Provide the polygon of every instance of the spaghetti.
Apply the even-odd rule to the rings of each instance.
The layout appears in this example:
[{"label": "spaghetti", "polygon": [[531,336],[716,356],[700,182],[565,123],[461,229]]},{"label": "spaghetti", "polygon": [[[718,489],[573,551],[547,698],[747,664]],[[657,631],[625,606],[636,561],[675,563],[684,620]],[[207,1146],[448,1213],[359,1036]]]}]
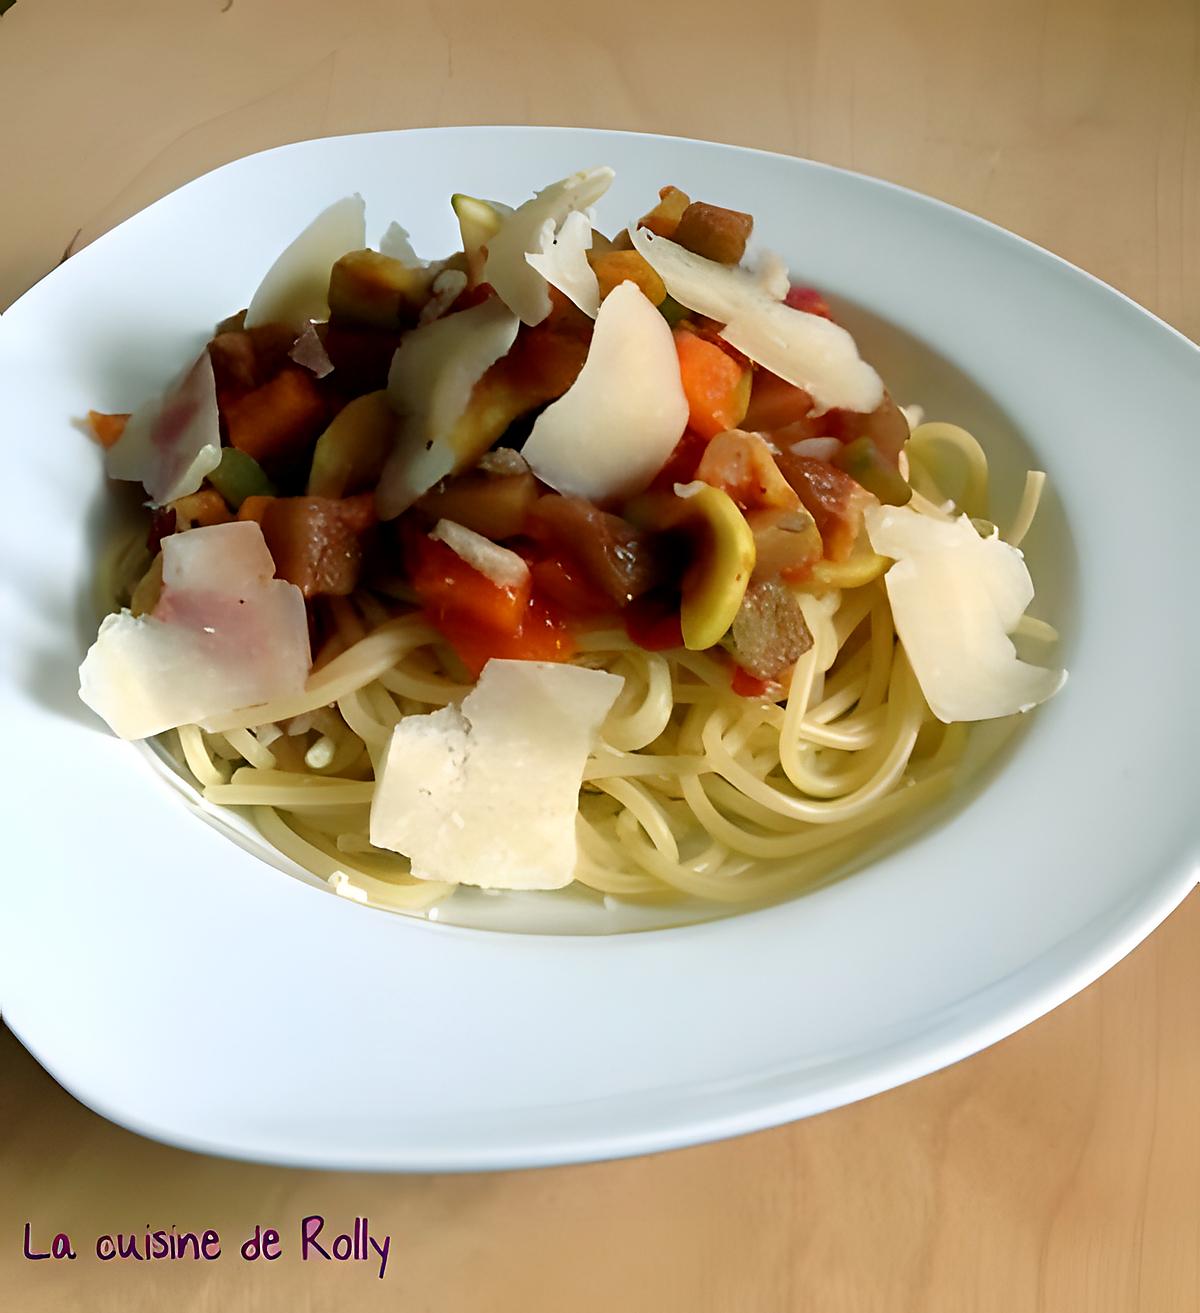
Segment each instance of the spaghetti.
[{"label": "spaghetti", "polygon": [[[577,883],[600,894],[624,898],[690,897],[724,904],[758,903],[820,884],[950,789],[967,741],[966,724],[943,725],[931,715],[896,636],[882,576],[851,587],[798,592],[813,644],[797,662],[782,700],[748,699],[731,691],[728,664],[711,652],[645,651],[618,629],[597,627],[580,635],[578,662],[623,676],[624,687],[587,764],[579,802]],[[453,894],[455,886],[411,878],[405,857],[371,846],[367,832],[375,769],[396,722],[461,700],[471,686],[458,680],[443,637],[427,620],[384,593],[363,589],[336,608],[336,623],[302,695],[176,731],[163,738],[212,803],[247,809],[266,839],[298,864],[375,905],[418,912]],[[967,504],[980,516],[987,508],[987,462],[980,445],[961,428],[939,424],[917,427],[906,452],[918,512],[948,521],[958,508],[936,482],[966,470]],[[1044,478],[1030,474],[1008,541],[1019,543],[1034,517]],[[109,592],[115,605],[145,563],[132,551],[113,559],[126,581]],[[1047,642],[1057,637],[1050,625],[1026,617],[1023,632]]]},{"label": "spaghetti", "polygon": [[[211,804],[244,809],[272,845],[348,897],[401,910],[425,910],[454,893],[456,879],[495,888],[558,888],[571,879],[598,897],[749,905],[828,881],[943,797],[961,771],[971,721],[1012,716],[1054,694],[1062,675],[1018,661],[1009,634],[1051,643],[1053,628],[1024,614],[1034,590],[1018,550],[1037,512],[1045,476],[1032,471],[1003,538],[989,503],[988,457],[969,432],[898,406],[818,291],[789,284],[777,259],[743,266],[753,217],[664,188],[657,206],[613,241],[594,231],[591,210],[614,175],[598,167],[555,182],[516,209],[456,194],[462,249],[439,261],[419,261],[391,231],[379,251],[366,249],[361,197],[331,205],[281,254],[246,310],[221,323],[201,355],[172,387],[128,416],[91,416],[112,477],[142,482],[153,509],[145,539],[118,545],[100,567],[107,616],[81,670],[81,696],[124,738],[158,737]],[[539,708],[582,713],[587,684],[608,694],[577,734],[540,735]],[[538,692],[486,703],[487,680],[515,674]],[[489,736],[469,716],[475,683],[478,706],[505,704]],[[500,828],[525,807],[524,847],[498,842]],[[513,788],[513,744],[530,724],[524,773]],[[543,666],[566,661],[613,678]]]}]

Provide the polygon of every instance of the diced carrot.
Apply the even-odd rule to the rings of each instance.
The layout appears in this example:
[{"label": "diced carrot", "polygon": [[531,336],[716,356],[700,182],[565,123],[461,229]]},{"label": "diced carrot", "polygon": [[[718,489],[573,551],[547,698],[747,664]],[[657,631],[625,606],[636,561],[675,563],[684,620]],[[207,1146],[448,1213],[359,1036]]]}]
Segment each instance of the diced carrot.
[{"label": "diced carrot", "polygon": [[224,413],[231,445],[251,456],[262,465],[286,463],[289,459],[298,458],[314,443],[325,425],[328,413],[325,401],[307,370],[289,366],[268,382],[228,404]]},{"label": "diced carrot", "polygon": [[689,426],[702,437],[711,438],[719,433],[739,426],[745,418],[751,395],[752,374],[721,348],[688,329],[676,327],[674,334],[684,392],[689,406]]},{"label": "diced carrot", "polygon": [[322,595],[345,596],[352,592],[357,584],[362,562],[361,532],[374,520],[372,507],[369,520],[364,512],[367,502],[362,496],[343,500],[314,497],[265,498],[259,521],[267,544],[276,565],[276,576],[297,585],[306,598]]},{"label": "diced carrot", "polygon": [[237,513],[237,520],[242,521],[251,520],[261,524],[264,515],[267,507],[276,498],[266,495],[253,495],[244,499]]},{"label": "diced carrot", "polygon": [[197,527],[208,527],[229,522],[233,519],[223,498],[214,489],[204,489],[177,499],[168,504],[175,510],[177,531],[183,531]]},{"label": "diced carrot", "polygon": [[89,410],[88,419],[94,437],[101,446],[106,449],[113,447],[123,434],[129,415],[116,413],[108,414]]}]

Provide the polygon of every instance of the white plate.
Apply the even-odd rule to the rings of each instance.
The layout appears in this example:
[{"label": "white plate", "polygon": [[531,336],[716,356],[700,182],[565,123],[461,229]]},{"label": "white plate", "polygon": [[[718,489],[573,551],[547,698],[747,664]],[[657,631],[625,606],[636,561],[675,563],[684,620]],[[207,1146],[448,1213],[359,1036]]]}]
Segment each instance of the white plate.
[{"label": "white plate", "polygon": [[[761,1128],[862,1097],[940,1067],[1004,1036],[1082,988],[1137,943],[1179,902],[1196,877],[1195,773],[1197,593],[1193,583],[1200,352],[1181,336],[1090,276],[988,223],[896,187],[812,163],[713,144],[607,132],[464,127],[304,142],[239,161],[181,188],[73,257],[0,318],[6,493],[0,540],[6,575],[0,606],[7,848],[1,996],[7,1022],[70,1092],[108,1117],[151,1136],[200,1150],[305,1165],[435,1170],[521,1166],[638,1153]],[[416,921],[350,905],[261,863],[170,797],[139,751],[110,737],[75,699],[76,668],[92,622],[86,591],[104,501],[98,456],[71,423],[88,408],[125,409],[198,349],[212,323],[242,303],[280,247],[325,203],[355,189],[367,196],[371,237],[398,216],[427,254],[452,247],[451,191],[509,198],[593,162],[618,169],[601,224],[638,214],[662,182],[754,212],[762,241],[787,255],[795,273],[830,291],[898,397],[973,428],[997,462],[1002,503],[1030,460],[1048,471],[1055,497],[1028,544],[1043,613],[1065,628],[1069,685],[1035,717],[981,794],[895,853],[836,885],[774,908],[700,925],[628,935],[511,935]]]}]

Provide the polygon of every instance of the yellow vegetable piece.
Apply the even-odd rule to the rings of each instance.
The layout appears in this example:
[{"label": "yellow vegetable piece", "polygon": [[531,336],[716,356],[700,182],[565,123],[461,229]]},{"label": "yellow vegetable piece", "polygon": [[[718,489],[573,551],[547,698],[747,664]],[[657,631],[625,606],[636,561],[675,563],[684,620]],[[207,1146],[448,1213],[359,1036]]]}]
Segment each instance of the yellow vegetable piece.
[{"label": "yellow vegetable piece", "polygon": [[659,191],[660,200],[658,204],[638,221],[638,227],[647,228],[657,235],[669,238],[673,237],[681,219],[691,202],[688,195],[674,186],[666,186]]},{"label": "yellow vegetable piece", "polygon": [[129,605],[132,613],[135,617],[152,612],[160,599],[163,586],[163,558],[160,551],[153,560],[149,568],[133,590]]},{"label": "yellow vegetable piece", "polygon": [[666,296],[666,289],[662,279],[641,254],[633,250],[598,253],[594,251],[589,252],[588,259],[597,278],[601,301],[624,281],[633,281],[653,305],[659,306]]},{"label": "yellow vegetable piece", "polygon": [[681,626],[686,649],[703,650],[712,647],[724,637],[737,614],[756,562],[755,540],[748,522],[726,492],[705,484],[687,484],[686,495],[650,493],[635,499],[625,507],[625,517],[642,527],[661,530],[678,530],[687,534],[693,542],[693,558],[683,578],[681,593]]},{"label": "yellow vegetable piece", "polygon": [[502,223],[505,212],[490,202],[461,193],[455,193],[451,198],[451,204],[459,223],[470,285],[475,286],[480,282],[486,255],[486,245],[495,235]]},{"label": "yellow vegetable piece", "polygon": [[805,591],[820,589],[849,589],[863,586],[882,576],[890,563],[888,559],[868,550],[860,554],[856,553],[842,563],[823,559],[814,564],[809,575],[798,586]]},{"label": "yellow vegetable piece", "polygon": [[306,492],[308,496],[339,498],[367,489],[375,484],[393,444],[397,422],[385,389],[354,398],[341,410],[316,442]]},{"label": "yellow vegetable piece", "polygon": [[328,299],[331,318],[393,332],[412,326],[428,296],[433,275],[430,269],[414,267],[373,250],[365,249],[347,253],[334,263],[330,272]]}]

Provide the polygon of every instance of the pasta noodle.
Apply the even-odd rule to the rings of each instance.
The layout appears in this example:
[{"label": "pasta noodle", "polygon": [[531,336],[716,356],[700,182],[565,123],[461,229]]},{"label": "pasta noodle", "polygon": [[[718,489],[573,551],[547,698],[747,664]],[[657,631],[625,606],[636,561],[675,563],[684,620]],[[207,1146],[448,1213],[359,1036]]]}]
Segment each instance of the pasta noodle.
[{"label": "pasta noodle", "polygon": [[[895,633],[883,580],[876,570],[865,581],[842,589],[806,584],[800,599],[814,642],[796,664],[782,702],[738,696],[730,689],[729,668],[715,652],[642,650],[621,629],[594,629],[580,634],[577,661],[621,675],[625,684],[584,771],[577,823],[577,883],[599,895],[633,899],[696,898],[723,904],[750,903],[809,888],[838,874],[916,813],[945,795],[964,752],[969,729],[933,719]],[[423,911],[453,893],[454,886],[412,878],[405,858],[373,847],[367,835],[374,769],[398,719],[458,702],[471,688],[459,680],[436,629],[388,595],[364,590],[331,604],[332,630],[303,694],[164,736],[211,803],[247,808],[266,840],[345,895],[399,910]],[[925,424],[913,432],[902,467],[914,485],[913,509],[942,520],[964,511],[987,524],[987,459],[971,435],[951,424]],[[1030,473],[1007,540],[1022,541],[1036,512],[1045,476]],[[109,577],[129,576],[145,559],[128,550],[112,555]],[[1017,633],[1050,642],[1057,634],[1046,622],[1025,617]]]}]

